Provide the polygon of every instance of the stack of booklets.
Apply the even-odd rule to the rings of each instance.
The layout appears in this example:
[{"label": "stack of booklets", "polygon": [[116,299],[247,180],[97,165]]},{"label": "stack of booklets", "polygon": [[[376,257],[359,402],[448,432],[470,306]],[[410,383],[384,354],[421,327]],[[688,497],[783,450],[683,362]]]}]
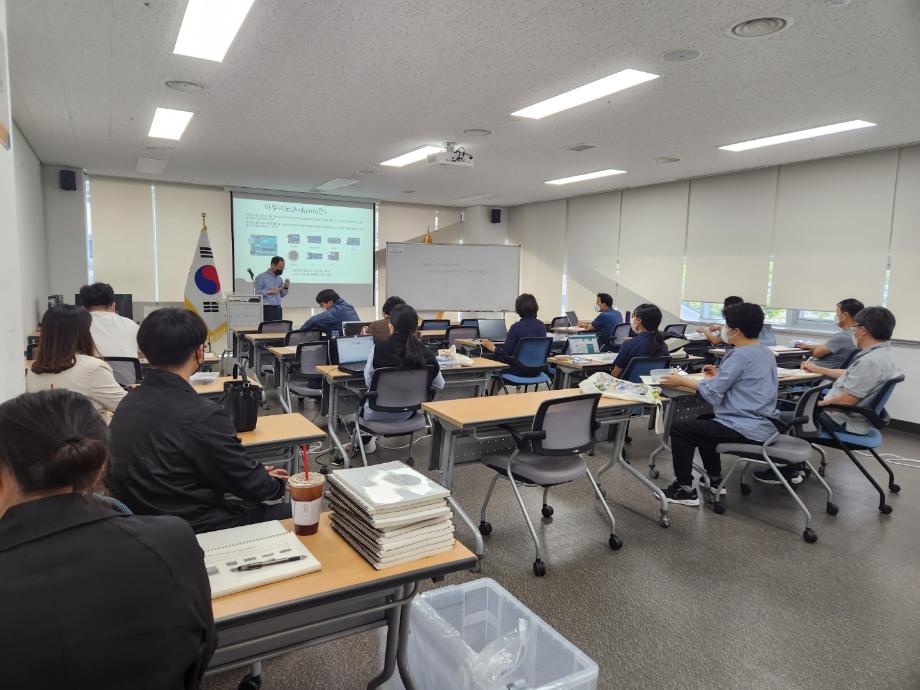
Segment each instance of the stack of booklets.
[{"label": "stack of booklets", "polygon": [[447,502],[450,491],[399,461],[371,466],[337,470],[329,476],[327,497],[332,513],[331,523],[334,529],[378,570],[451,550],[454,544],[452,514]]}]

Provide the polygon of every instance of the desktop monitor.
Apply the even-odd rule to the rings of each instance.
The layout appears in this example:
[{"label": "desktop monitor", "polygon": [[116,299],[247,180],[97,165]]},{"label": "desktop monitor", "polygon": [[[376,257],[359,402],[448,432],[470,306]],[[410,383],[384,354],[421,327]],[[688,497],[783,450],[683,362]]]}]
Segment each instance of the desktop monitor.
[{"label": "desktop monitor", "polygon": [[578,325],[578,321],[576,313],[573,311],[567,311],[566,314],[569,324],[569,326],[573,327]]},{"label": "desktop monitor", "polygon": [[765,324],[760,332],[758,336],[758,341],[765,346],[776,346],[776,339],[771,325]]},{"label": "desktop monitor", "polygon": [[[123,294],[115,293],[116,311],[119,315],[129,319],[133,319],[133,301],[132,294]],[[75,293],[75,297],[74,304],[78,306],[83,306],[79,293]]]},{"label": "desktop monitor", "polygon": [[330,353],[333,364],[344,364],[361,362],[366,361],[370,357],[374,347],[373,336],[366,336],[344,337],[337,338],[331,341],[332,345],[330,349]]},{"label": "desktop monitor", "polygon": [[488,339],[492,341],[504,341],[507,337],[507,327],[504,319],[479,319],[478,323],[479,327],[479,337]]},{"label": "desktop monitor", "polygon": [[567,354],[573,355],[596,354],[600,352],[600,347],[596,335],[574,335],[568,337],[568,345]]}]

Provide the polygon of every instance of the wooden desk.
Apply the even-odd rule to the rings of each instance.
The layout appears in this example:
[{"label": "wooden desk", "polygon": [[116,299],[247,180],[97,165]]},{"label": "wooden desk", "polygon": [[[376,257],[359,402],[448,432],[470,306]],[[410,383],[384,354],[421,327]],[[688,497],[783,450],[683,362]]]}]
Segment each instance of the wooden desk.
[{"label": "wooden desk", "polygon": [[580,333],[589,332],[589,330],[585,328],[578,326],[569,326],[565,327],[558,327],[550,329],[554,332],[567,333]]},{"label": "wooden desk", "polygon": [[[572,361],[572,355],[558,355],[547,359],[558,368],[553,387],[559,389],[573,388],[575,384],[574,378],[583,379],[599,371],[610,372],[613,366],[613,362],[582,363]],[[671,365],[677,366],[695,365],[706,360],[702,357],[689,355],[681,358],[671,358]]]},{"label": "wooden desk", "polygon": [[239,357],[239,355],[242,350],[242,346],[245,335],[258,332],[258,324],[253,325],[236,326],[231,328],[233,349],[231,354],[235,357]]},{"label": "wooden desk", "polygon": [[258,462],[268,465],[284,464],[291,475],[302,470],[302,458],[300,447],[325,437],[325,432],[300,414],[282,414],[258,417],[256,429],[248,432],[238,432],[237,437],[250,456]]},{"label": "wooden desk", "polygon": [[[234,380],[232,376],[219,376],[214,383],[192,384],[192,386],[199,395],[211,399],[217,399],[223,396],[223,391],[224,383]],[[261,387],[261,384],[257,381],[249,381],[254,386]]]},{"label": "wooden desk", "polygon": [[[387,625],[387,640],[384,670],[367,687],[377,687],[388,679],[397,667],[405,680],[409,670],[403,658],[408,631],[408,609],[420,581],[474,568],[477,562],[476,556],[456,540],[452,551],[377,571],[331,528],[329,512],[322,514],[317,534],[299,538],[322,564],[320,571],[212,600],[212,605],[218,637],[218,645],[206,673],[211,674],[258,663],[286,652]],[[291,528],[291,521],[283,521],[286,527]]]},{"label": "wooden desk", "polygon": [[287,333],[276,333],[247,333],[242,337],[251,344],[253,355],[252,360],[253,378],[259,378],[261,374],[261,354],[263,349],[270,345],[274,345],[283,344],[286,337]]},{"label": "wooden desk", "polygon": [[[435,401],[423,404],[423,408],[432,418],[432,437],[429,469],[440,471],[442,485],[452,488],[454,467],[457,463],[457,443],[462,436],[481,436],[480,432],[491,428],[498,434],[500,425],[515,425],[529,428],[541,403],[546,400],[562,398],[578,395],[580,391],[566,389],[468,399]],[[657,497],[660,507],[659,523],[664,527],[669,526],[668,505],[664,492],[637,470],[625,462],[622,451],[625,440],[626,422],[635,417],[629,413],[643,406],[639,403],[612,398],[602,397],[598,405],[596,419],[601,425],[618,425],[611,459],[597,472],[599,476],[617,464],[641,482]]]},{"label": "wooden desk", "polygon": [[447,330],[425,330],[423,331],[419,331],[419,338],[442,338],[446,337]]}]

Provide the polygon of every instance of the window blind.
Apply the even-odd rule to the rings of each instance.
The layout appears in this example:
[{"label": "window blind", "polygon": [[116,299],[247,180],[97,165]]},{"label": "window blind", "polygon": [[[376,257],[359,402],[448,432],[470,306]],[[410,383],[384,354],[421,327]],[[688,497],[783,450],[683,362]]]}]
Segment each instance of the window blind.
[{"label": "window blind", "polygon": [[[620,223],[620,192],[602,194],[573,198],[568,201],[566,223],[566,300],[568,309],[580,313],[587,313],[594,302],[598,292],[614,293],[616,289],[616,270]],[[547,312],[544,316],[548,319],[555,315]]]},{"label": "window blind", "polygon": [[887,305],[895,315],[897,322],[894,337],[901,339],[920,340],[920,313],[917,308],[917,297],[920,293],[920,227],[920,168],[920,146],[901,149],[892,223],[890,284]]}]

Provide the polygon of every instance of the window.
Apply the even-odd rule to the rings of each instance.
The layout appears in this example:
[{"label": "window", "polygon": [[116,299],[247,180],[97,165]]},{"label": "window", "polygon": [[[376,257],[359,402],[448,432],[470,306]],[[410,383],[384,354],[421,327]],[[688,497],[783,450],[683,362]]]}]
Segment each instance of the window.
[{"label": "window", "polygon": [[[765,323],[793,329],[815,330],[831,332],[836,330],[835,315],[832,311],[803,310],[765,307]],[[681,305],[681,320],[688,322],[709,322],[718,323],[722,322],[722,303],[715,303],[684,301]]]}]

